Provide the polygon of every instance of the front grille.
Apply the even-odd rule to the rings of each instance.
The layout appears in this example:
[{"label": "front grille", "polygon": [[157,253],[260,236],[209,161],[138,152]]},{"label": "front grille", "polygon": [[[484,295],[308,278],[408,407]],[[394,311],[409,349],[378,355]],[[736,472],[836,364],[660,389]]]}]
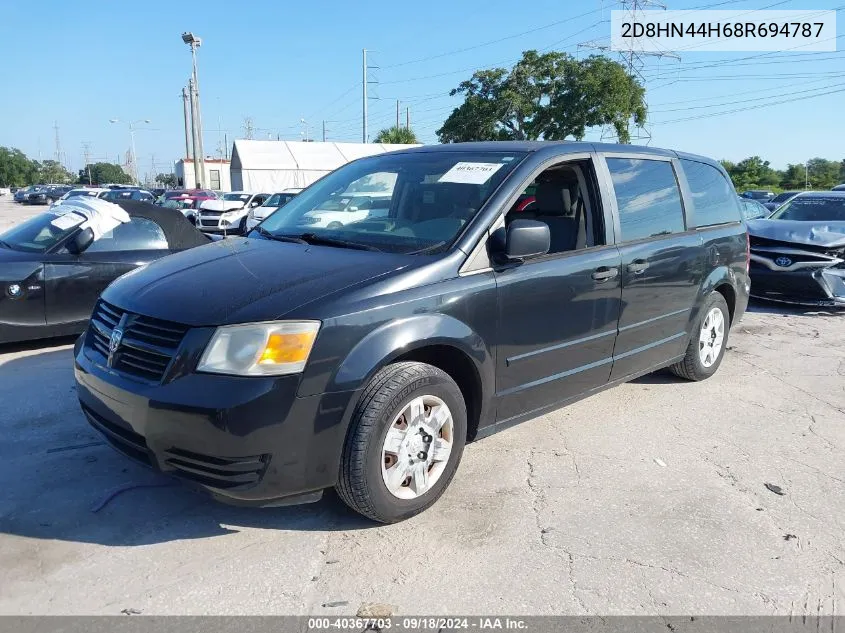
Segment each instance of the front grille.
[{"label": "front grille", "polygon": [[220,216],[225,212],[221,211],[215,211],[207,210],[203,209],[201,212],[203,216],[212,217],[218,217]]},{"label": "front grille", "polygon": [[175,474],[182,478],[215,488],[225,489],[253,485],[259,482],[263,476],[270,458],[268,454],[253,456],[232,458],[208,456],[176,448],[165,451],[164,463],[177,471]]},{"label": "front grille", "polygon": [[126,312],[100,299],[95,309],[91,321],[89,341],[92,348],[108,359],[109,355],[109,342],[113,331],[120,323],[122,327],[123,335],[120,344],[112,357],[111,367],[121,373],[155,383],[160,382],[171,361],[175,355],[188,327],[180,324]]}]

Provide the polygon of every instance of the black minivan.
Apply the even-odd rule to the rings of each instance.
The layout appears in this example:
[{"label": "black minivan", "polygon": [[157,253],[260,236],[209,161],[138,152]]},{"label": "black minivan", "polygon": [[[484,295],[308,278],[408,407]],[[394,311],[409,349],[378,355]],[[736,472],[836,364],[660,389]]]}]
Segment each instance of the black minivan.
[{"label": "black minivan", "polygon": [[[330,486],[356,511],[382,523],[403,520],[434,504],[455,473],[466,443],[664,366],[690,381],[707,378],[720,367],[730,328],[746,310],[749,291],[747,235],[736,194],[722,166],[707,158],[652,148],[572,142],[495,142],[420,147],[359,159],[320,179],[244,238],[229,239],[158,260],[117,280],[101,295],[88,329],[75,346],[75,372],[82,409],[90,422],[118,451],[233,503],[269,506],[315,501]],[[345,198],[370,192],[390,198],[389,208],[376,215],[351,211],[347,222],[326,229],[320,216]],[[532,206],[518,203],[528,189],[536,198]]]}]

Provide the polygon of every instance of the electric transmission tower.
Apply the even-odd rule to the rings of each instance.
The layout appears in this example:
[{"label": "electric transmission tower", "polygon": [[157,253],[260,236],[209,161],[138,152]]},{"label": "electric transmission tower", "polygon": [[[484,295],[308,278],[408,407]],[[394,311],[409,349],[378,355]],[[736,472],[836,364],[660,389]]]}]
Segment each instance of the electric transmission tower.
[{"label": "electric transmission tower", "polygon": [[[624,50],[616,50],[621,62],[630,76],[634,78],[645,88],[646,80],[643,72],[649,58],[667,58],[680,61],[680,56],[673,52],[667,51],[646,51],[636,42],[636,38],[626,38],[628,42],[628,48]],[[642,12],[648,9],[666,9],[666,5],[659,0],[611,0],[611,7],[625,12],[625,21],[635,23],[642,20]],[[637,127],[634,133],[631,133],[631,122],[628,120],[628,129],[631,142],[647,145],[651,142],[651,132],[648,120],[648,106],[646,93],[646,119],[642,127]],[[584,48],[606,52],[612,49],[609,41],[593,40],[578,45],[579,48]],[[605,141],[616,137],[616,132],[612,125],[606,125],[602,127],[601,140]]]},{"label": "electric transmission tower", "polygon": [[244,118],[244,123],[243,127],[245,136],[245,139],[250,140],[254,139],[254,126],[252,117],[248,116]]}]

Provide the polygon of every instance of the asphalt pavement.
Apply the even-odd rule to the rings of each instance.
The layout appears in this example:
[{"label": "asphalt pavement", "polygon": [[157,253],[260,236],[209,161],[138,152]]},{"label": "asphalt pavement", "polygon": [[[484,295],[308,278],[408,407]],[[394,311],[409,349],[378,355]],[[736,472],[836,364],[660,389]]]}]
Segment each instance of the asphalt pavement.
[{"label": "asphalt pavement", "polygon": [[[108,447],[86,423],[75,400],[70,339],[0,347],[0,614],[118,614],[127,609],[146,614],[353,614],[370,603],[396,614],[739,614],[826,615],[843,613],[845,596],[845,314],[779,308],[757,304],[732,331],[725,360],[713,379],[690,384],[665,373],[653,374],[469,445],[454,481],[442,499],[424,514],[398,525],[377,526],[348,511],[333,493],[311,506],[249,510],[221,505],[128,461]],[[33,211],[0,198],[0,231]]]}]

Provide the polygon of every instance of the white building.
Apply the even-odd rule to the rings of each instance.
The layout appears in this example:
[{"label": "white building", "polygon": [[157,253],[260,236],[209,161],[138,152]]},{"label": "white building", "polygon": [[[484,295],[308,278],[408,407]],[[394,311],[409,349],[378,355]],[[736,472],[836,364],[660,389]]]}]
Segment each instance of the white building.
[{"label": "white building", "polygon": [[[230,173],[230,161],[223,159],[205,158],[205,179],[202,184],[205,189],[224,191],[233,191]],[[175,161],[175,174],[178,180],[178,186],[188,189],[196,188],[196,180],[194,176],[194,164],[193,159],[186,158]]]},{"label": "white building", "polygon": [[254,191],[279,191],[289,188],[304,188],[328,173],[357,158],[417,146],[397,144],[316,142],[255,140],[235,140],[231,158],[231,178],[232,190]]}]

